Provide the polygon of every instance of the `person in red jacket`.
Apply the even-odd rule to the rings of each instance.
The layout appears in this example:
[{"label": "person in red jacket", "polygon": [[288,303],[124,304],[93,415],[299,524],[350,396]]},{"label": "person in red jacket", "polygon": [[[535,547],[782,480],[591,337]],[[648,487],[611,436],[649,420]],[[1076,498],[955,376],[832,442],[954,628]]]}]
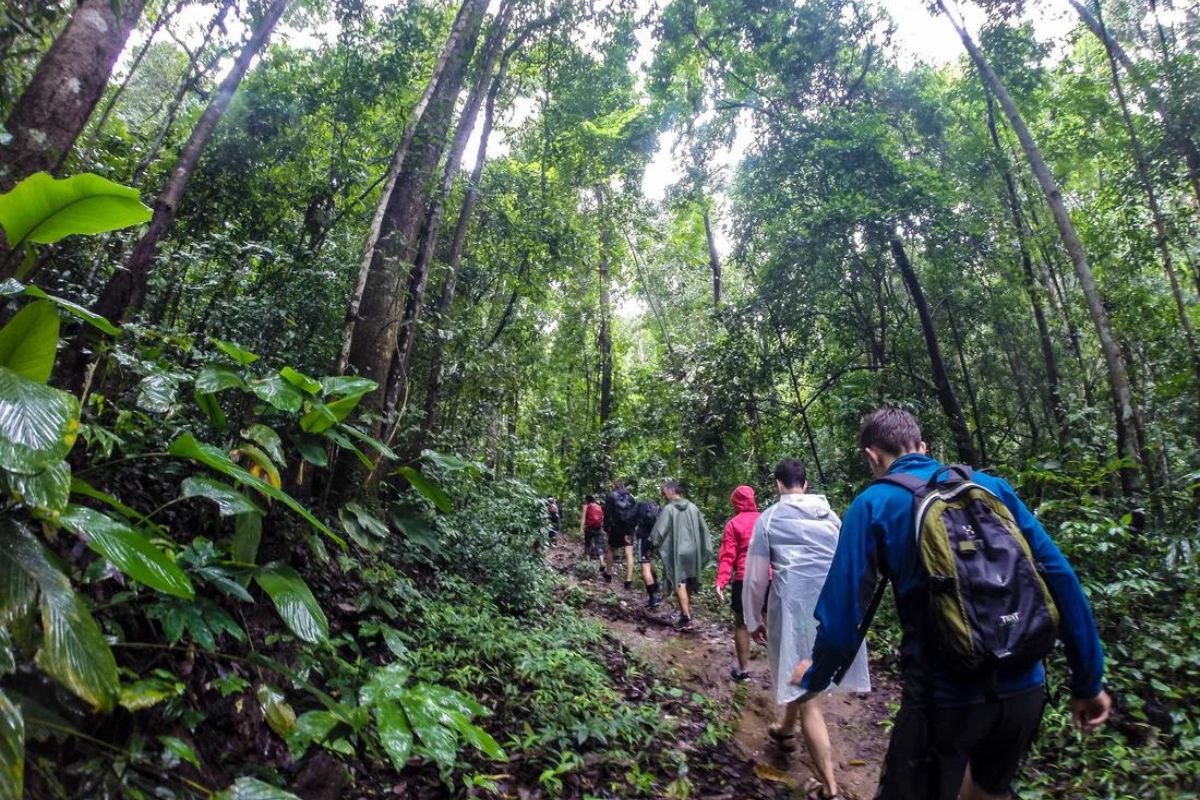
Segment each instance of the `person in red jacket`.
[{"label": "person in red jacket", "polygon": [[735,620],[734,640],[737,664],[731,671],[731,676],[738,681],[749,680],[747,669],[749,657],[750,639],[743,614],[742,593],[746,556],[755,525],[760,515],[756,505],[755,493],[752,487],[742,485],[735,489],[730,498],[736,514],[726,523],[719,552],[716,591],[721,602],[725,602],[725,588],[732,582],[731,603]]}]

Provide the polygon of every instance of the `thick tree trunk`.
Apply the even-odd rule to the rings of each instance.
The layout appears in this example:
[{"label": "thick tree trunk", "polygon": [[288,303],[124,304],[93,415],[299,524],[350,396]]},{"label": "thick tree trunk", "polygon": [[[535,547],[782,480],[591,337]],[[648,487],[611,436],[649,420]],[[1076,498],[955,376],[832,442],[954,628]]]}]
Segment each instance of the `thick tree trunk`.
[{"label": "thick tree trunk", "polygon": [[1041,352],[1045,373],[1048,402],[1060,442],[1067,426],[1066,417],[1061,397],[1061,379],[1043,302],[1044,287],[1036,278],[1028,243],[1031,233],[1022,211],[1014,179],[1008,165],[1008,156],[1000,141],[995,118],[993,97],[985,85],[985,96],[987,107],[987,122],[990,135],[998,156],[1003,161],[1002,176],[1005,184],[1009,209],[1017,241],[1025,287],[1031,304],[1038,332]]},{"label": "thick tree trunk", "polygon": [[264,47],[279,20],[290,4],[290,0],[273,0],[240,52],[232,67],[198,121],[180,155],[165,188],[156,200],[154,214],[149,229],[139,241],[126,266],[112,277],[97,302],[94,310],[114,322],[141,307],[145,299],[148,278],[155,262],[158,245],[173,225],[180,203],[210,137],[226,111],[235,92],[254,58]]},{"label": "thick tree trunk", "polygon": [[444,46],[435,64],[422,95],[412,110],[399,144],[390,161],[380,196],[364,246],[357,279],[347,312],[343,335],[343,344],[335,368],[335,374],[343,375],[350,362],[352,344],[365,290],[394,189],[419,126],[451,58],[455,57],[462,45],[463,33],[471,20],[474,6],[470,0],[464,0],[458,11]]},{"label": "thick tree trunk", "polygon": [[712,277],[714,307],[720,307],[722,295],[722,267],[720,258],[716,247],[714,229],[707,206],[703,213],[703,221],[705,229],[710,268]]},{"label": "thick tree trunk", "polygon": [[936,0],[937,5],[956,30],[966,49],[1008,117],[1051,209],[1062,240],[1074,267],[1095,326],[1107,369],[1115,407],[1115,423],[1118,454],[1131,465],[1121,470],[1122,491],[1129,497],[1137,497],[1141,492],[1140,461],[1134,431],[1136,412],[1126,366],[1113,332],[1111,323],[1081,242],[1062,197],[1061,191],[1024,121],[1005,87],[960,21],[947,8],[944,0]]},{"label": "thick tree trunk", "polygon": [[[4,125],[12,138],[8,144],[0,146],[0,192],[6,192],[22,179],[38,171],[51,171],[66,155],[85,126],[95,106],[102,96],[113,67],[143,9],[146,0],[123,0],[119,5],[107,0],[82,0],[74,11],[69,22],[40,63],[30,85],[17,101]],[[119,7],[119,18],[113,11]]]},{"label": "thick tree trunk", "polygon": [[397,337],[396,351],[389,376],[383,414],[390,424],[394,424],[399,397],[407,391],[412,354],[416,339],[416,326],[423,312],[425,291],[448,195],[460,170],[462,157],[474,128],[480,108],[488,91],[488,85],[502,51],[513,9],[511,1],[507,0],[500,7],[493,28],[485,42],[477,77],[459,117],[450,149],[444,164],[441,182],[425,215],[417,256],[410,269],[404,311]]},{"label": "thick tree trunk", "polygon": [[918,315],[931,365],[931,370],[938,399],[949,424],[958,455],[959,460],[974,467],[981,466],[980,456],[974,445],[959,399],[950,381],[941,350],[940,344],[929,306],[918,278],[900,240],[894,237],[889,240],[891,252],[911,297]]},{"label": "thick tree trunk", "polygon": [[404,301],[403,280],[414,257],[418,231],[424,217],[427,187],[439,163],[468,62],[474,52],[488,0],[465,0],[448,45],[444,69],[438,77],[425,109],[414,130],[409,147],[390,192],[385,191],[386,199],[375,245],[370,251],[370,262],[352,323],[349,362],[359,374],[377,382],[380,388],[363,399],[365,410],[382,412],[389,372],[393,362]]}]

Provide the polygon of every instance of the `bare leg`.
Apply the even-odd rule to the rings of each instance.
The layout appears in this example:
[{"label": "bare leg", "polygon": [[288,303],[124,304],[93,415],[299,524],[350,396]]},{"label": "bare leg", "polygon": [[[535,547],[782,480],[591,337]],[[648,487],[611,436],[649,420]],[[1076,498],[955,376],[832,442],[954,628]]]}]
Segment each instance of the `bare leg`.
[{"label": "bare leg", "polygon": [[800,718],[801,728],[809,754],[813,760],[819,778],[824,785],[826,794],[833,795],[839,793],[835,776],[831,744],[827,727],[822,714],[818,698],[800,705]]},{"label": "bare leg", "polygon": [[690,598],[686,581],[677,585],[676,592],[680,607],[681,613],[685,616],[690,617]]},{"label": "bare leg", "polygon": [[647,587],[652,586],[656,583],[656,576],[655,576],[653,563],[650,562],[646,562],[641,565],[643,579]]},{"label": "bare leg", "polygon": [[792,702],[786,705],[781,720],[776,729],[780,733],[786,735],[794,733],[800,703]]},{"label": "bare leg", "polygon": [[626,564],[626,575],[625,579],[627,583],[632,583],[634,574],[634,555],[632,545],[626,545],[624,549]]},{"label": "bare leg", "polygon": [[749,659],[750,641],[749,632],[745,626],[736,626],[734,632],[735,651],[739,668],[743,671],[747,670]]}]

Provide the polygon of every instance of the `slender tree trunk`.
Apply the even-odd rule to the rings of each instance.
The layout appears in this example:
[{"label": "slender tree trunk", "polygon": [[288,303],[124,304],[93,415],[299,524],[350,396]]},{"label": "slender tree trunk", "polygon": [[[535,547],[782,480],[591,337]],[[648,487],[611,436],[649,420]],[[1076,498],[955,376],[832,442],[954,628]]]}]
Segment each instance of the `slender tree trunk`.
[{"label": "slender tree trunk", "polygon": [[[1093,14],[1080,0],[1068,0],[1087,28],[1104,43],[1111,59],[1116,59],[1142,90],[1152,105],[1163,126],[1183,157],[1188,170],[1188,181],[1198,203],[1200,203],[1200,151],[1191,136],[1176,123],[1164,98],[1152,82],[1143,80],[1139,69],[1127,52],[1108,32],[1098,16]],[[1164,56],[1169,56],[1164,44]]]},{"label": "slender tree trunk", "polygon": [[[75,9],[70,20],[40,63],[31,83],[15,104],[3,127],[13,136],[8,144],[0,145],[0,192],[6,192],[22,179],[39,171],[51,171],[66,155],[85,126],[95,106],[102,96],[113,67],[142,11],[146,0],[124,0],[118,5],[108,0],[82,0]],[[119,17],[113,12],[119,7]]]},{"label": "slender tree trunk", "polygon": [[981,464],[988,464],[988,458],[982,417],[964,349],[964,341],[959,328],[955,309],[951,302],[947,299],[947,316],[963,379],[963,386],[966,392],[974,424],[979,457]]},{"label": "slender tree trunk", "polygon": [[1126,365],[1113,332],[1111,323],[1081,242],[1062,197],[1061,191],[1015,104],[982,52],[958,19],[949,11],[944,0],[936,0],[937,5],[954,27],[965,47],[1007,115],[1011,125],[1021,143],[1032,170],[1045,194],[1066,249],[1073,264],[1095,326],[1107,369],[1115,406],[1115,422],[1118,454],[1128,462],[1129,466],[1121,470],[1122,491],[1129,497],[1138,497],[1141,488],[1139,455],[1133,431],[1136,414]]},{"label": "slender tree trunk", "polygon": [[416,338],[416,327],[423,310],[425,289],[433,259],[446,201],[461,166],[461,159],[474,128],[479,110],[488,91],[489,83],[501,53],[513,10],[512,1],[506,0],[500,7],[493,28],[484,45],[478,75],[459,117],[452,143],[443,168],[442,180],[425,215],[418,252],[410,270],[404,311],[397,337],[396,352],[389,376],[383,415],[393,425],[399,397],[407,391],[412,354]]},{"label": "slender tree trunk", "polygon": [[381,387],[363,400],[365,410],[380,412],[383,408],[389,372],[393,362],[404,301],[403,280],[414,257],[418,231],[424,217],[427,187],[439,163],[467,65],[474,52],[488,0],[464,0],[460,15],[463,24],[456,23],[447,46],[446,62],[413,133],[408,150],[390,192],[385,191],[386,201],[374,247],[370,249],[370,263],[352,322],[349,362],[359,374],[375,381]]},{"label": "slender tree trunk", "polygon": [[988,129],[998,156],[1003,161],[1002,176],[1005,184],[1010,214],[1017,240],[1025,287],[1031,304],[1039,337],[1045,373],[1049,406],[1057,429],[1057,436],[1060,442],[1067,426],[1060,390],[1061,379],[1043,302],[1044,288],[1036,278],[1028,243],[1031,233],[1022,211],[1014,179],[1008,165],[1008,156],[1000,141],[995,118],[993,97],[985,85]]},{"label": "slender tree trunk", "polygon": [[938,399],[950,427],[960,461],[975,467],[981,466],[980,454],[975,447],[959,400],[950,381],[943,357],[935,325],[921,285],[901,241],[894,237],[889,240],[891,252],[914,304],[922,329],[931,365],[931,370]]},{"label": "slender tree trunk", "polygon": [[716,246],[714,230],[709,209],[705,207],[703,214],[703,220],[705,229],[710,268],[712,276],[713,296],[714,307],[720,307],[722,295],[722,265]]},{"label": "slender tree trunk", "polygon": [[598,344],[600,357],[600,396],[598,413],[602,434],[613,410],[613,360],[611,330],[611,319],[612,315],[610,287],[611,280],[610,267],[610,259],[612,251],[612,243],[607,221],[604,217],[606,210],[601,189],[597,187],[596,192],[600,222],[600,248],[598,270],[600,283]]},{"label": "slender tree trunk", "polygon": [[1164,271],[1168,279],[1183,333],[1191,354],[1193,371],[1200,381],[1200,350],[1171,252],[1168,234],[1147,160],[1130,111],[1118,68],[1111,37],[1107,35],[1102,17],[1096,18],[1105,35],[1101,37],[1106,46],[1113,86],[1129,139],[1138,178],[1146,197],[1147,205],[1150,211],[1156,246],[1159,251]]},{"label": "slender tree trunk", "polygon": [[820,457],[820,453],[808,415],[808,408],[800,388],[800,385],[791,354],[785,344],[781,327],[777,320],[772,322],[781,356],[787,368],[790,382],[797,407],[799,412],[818,477],[821,483],[825,483],[825,475]]},{"label": "slender tree trunk", "polygon": [[335,368],[335,374],[343,375],[350,361],[352,344],[365,290],[394,189],[419,126],[451,58],[455,57],[462,46],[463,34],[472,20],[473,0],[464,0],[458,11],[445,44],[436,62],[422,95],[412,110],[398,146],[389,164],[380,197],[366,240],[355,286],[348,309],[343,334],[343,344]]},{"label": "slender tree trunk", "polygon": [[194,128],[175,165],[168,183],[156,201],[154,214],[147,232],[139,241],[124,270],[118,271],[110,280],[97,302],[94,310],[112,321],[118,321],[130,311],[138,310],[145,300],[148,278],[155,262],[158,245],[172,227],[181,201],[210,137],[226,111],[236,90],[254,58],[266,44],[279,20],[290,4],[290,0],[273,0],[240,52],[229,73],[222,82]]}]

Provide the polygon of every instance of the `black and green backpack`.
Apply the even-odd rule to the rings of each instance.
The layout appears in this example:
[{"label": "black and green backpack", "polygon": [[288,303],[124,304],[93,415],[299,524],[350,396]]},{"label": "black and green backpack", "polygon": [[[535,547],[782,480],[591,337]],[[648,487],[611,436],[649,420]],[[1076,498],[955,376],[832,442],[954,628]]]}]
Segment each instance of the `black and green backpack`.
[{"label": "black and green backpack", "polygon": [[905,473],[888,474],[877,481],[902,486],[914,495],[914,528],[919,561],[928,581],[926,625],[921,626],[926,644],[949,668],[965,673],[991,672],[1000,668],[1029,666],[1044,658],[1053,647],[1058,634],[1059,614],[1029,545],[1008,507],[994,493],[974,481],[971,467],[954,465],[943,467],[927,481]]}]

